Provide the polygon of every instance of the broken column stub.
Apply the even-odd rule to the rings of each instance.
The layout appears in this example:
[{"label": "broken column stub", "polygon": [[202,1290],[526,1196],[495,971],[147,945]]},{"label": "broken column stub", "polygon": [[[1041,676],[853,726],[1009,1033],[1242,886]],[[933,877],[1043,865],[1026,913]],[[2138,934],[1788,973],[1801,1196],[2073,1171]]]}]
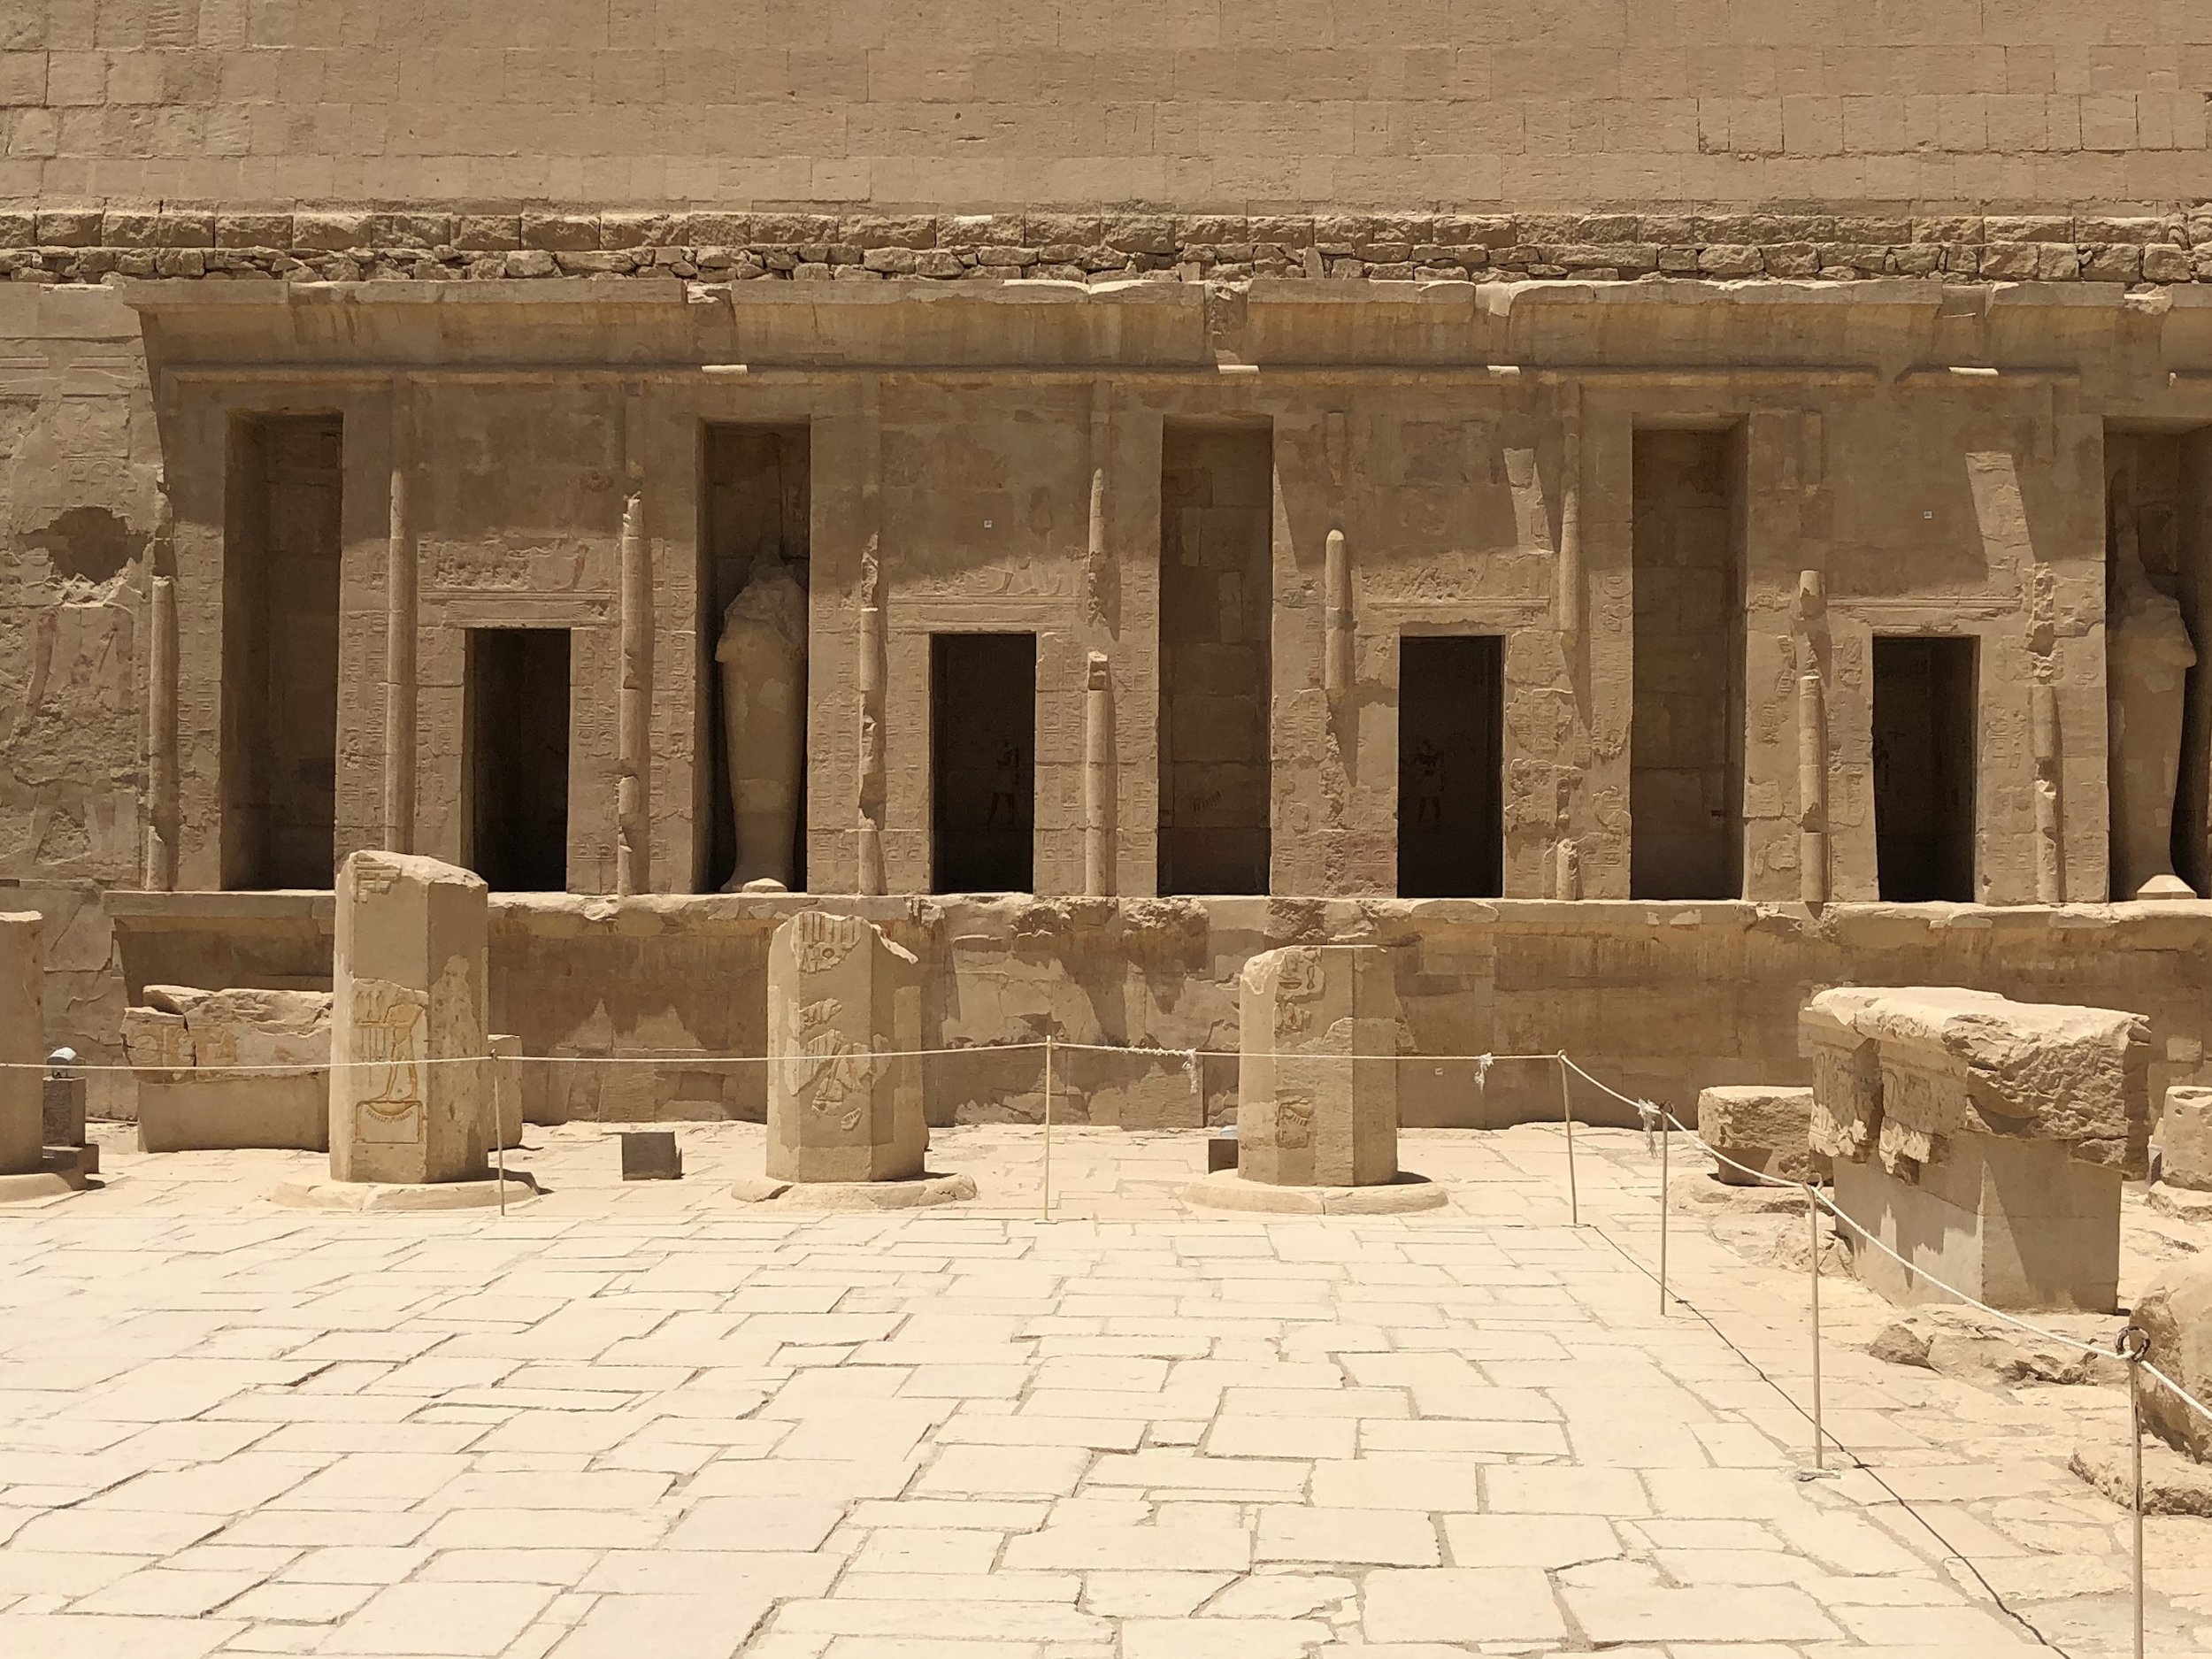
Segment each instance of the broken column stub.
[{"label": "broken column stub", "polygon": [[864,918],[808,910],[778,927],[770,944],[768,974],[769,1104],[765,1170],[770,1179],[801,1183],[902,1181],[921,1177],[927,1144],[921,1058],[921,980],[918,959]]},{"label": "broken column stub", "polygon": [[1895,1302],[1947,1301],[1929,1275],[1996,1309],[2111,1312],[2116,1302],[2121,1183],[2147,1171],[2148,1022],[2127,1011],[2014,1002],[1990,994],[1952,987],[1828,990],[1815,996],[1800,1017],[1815,1065],[1812,1148],[1833,1159],[1836,1202],[1845,1215],[1918,1271],[1847,1232],[1860,1277]]},{"label": "broken column stub", "polygon": [[495,1107],[495,1084],[486,1028],[488,887],[472,873],[427,857],[363,850],[349,856],[337,879],[330,1111],[331,1171],[340,1182],[425,1184],[482,1180],[488,1175],[487,1151]]},{"label": "broken column stub", "polygon": [[1261,952],[1248,960],[1240,980],[1240,1041],[1237,1170],[1242,1179],[1275,1185],[1343,1187],[1386,1185],[1398,1177],[1396,1098],[1399,1009],[1392,953],[1378,947],[1294,945]]},{"label": "broken column stub", "polygon": [[42,1170],[43,1108],[42,918],[37,913],[0,913],[0,1178],[36,1175]]}]

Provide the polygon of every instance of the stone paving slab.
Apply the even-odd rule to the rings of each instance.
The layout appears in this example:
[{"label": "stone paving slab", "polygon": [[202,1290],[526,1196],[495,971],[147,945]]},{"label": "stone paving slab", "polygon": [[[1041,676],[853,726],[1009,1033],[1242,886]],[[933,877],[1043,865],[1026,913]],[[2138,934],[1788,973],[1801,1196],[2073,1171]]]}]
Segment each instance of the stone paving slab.
[{"label": "stone paving slab", "polygon": [[[809,1217],[748,1211],[726,1189],[760,1149],[757,1125],[685,1125],[686,1180],[623,1186],[600,1130],[533,1130],[524,1156],[550,1194],[509,1215],[297,1216],[265,1206],[265,1191],[311,1160],[282,1154],[111,1155],[110,1182],[65,1204],[0,1214],[0,1655],[379,1655],[794,1659],[1429,1659],[1432,1655],[1603,1653],[1636,1659],[1925,1659],[2058,1649],[2089,1659],[2128,1652],[2126,1517],[2065,1470],[2073,1437],[2124,1411],[2109,1386],[1980,1386],[1859,1352],[1890,1312],[1847,1279],[1825,1284],[1827,1405],[1839,1478],[1807,1482],[1805,1259],[1746,1260],[1694,1208],[1677,1208],[1670,1246],[1678,1306],[1663,1317],[1654,1284],[1657,1166],[1633,1133],[1578,1136],[1583,1227],[1569,1228],[1558,1131],[1409,1132],[1404,1161],[1449,1184],[1451,1205],[1423,1217],[1267,1219],[1187,1214],[1176,1195],[1204,1158],[1200,1137],[1076,1130],[1055,1139],[1056,1220],[1041,1222],[1039,1133],[1018,1126],[941,1131],[933,1163],[975,1175],[979,1200],[952,1211]],[[2212,1647],[2212,1521],[2151,1521],[2152,1654]]]}]

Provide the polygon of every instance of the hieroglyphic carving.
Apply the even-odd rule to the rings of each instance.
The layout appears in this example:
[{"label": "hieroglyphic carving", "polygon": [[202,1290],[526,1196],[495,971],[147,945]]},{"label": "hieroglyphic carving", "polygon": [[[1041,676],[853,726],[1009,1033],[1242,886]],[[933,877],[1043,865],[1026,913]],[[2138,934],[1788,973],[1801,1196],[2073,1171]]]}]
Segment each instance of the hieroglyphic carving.
[{"label": "hieroglyphic carving", "polygon": [[352,1062],[363,1071],[360,1091],[356,1097],[355,1140],[373,1145],[419,1145],[427,1138],[421,1063],[427,1033],[430,999],[425,992],[386,980],[357,978],[351,984]]}]

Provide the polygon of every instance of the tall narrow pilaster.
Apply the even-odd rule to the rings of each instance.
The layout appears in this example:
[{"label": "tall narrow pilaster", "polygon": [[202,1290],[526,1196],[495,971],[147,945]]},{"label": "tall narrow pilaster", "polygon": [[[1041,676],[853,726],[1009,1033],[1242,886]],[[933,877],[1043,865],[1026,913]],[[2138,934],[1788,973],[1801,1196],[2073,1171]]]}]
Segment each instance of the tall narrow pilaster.
[{"label": "tall narrow pilaster", "polygon": [[386,583],[386,656],[384,806],[385,850],[409,854],[413,849],[417,792],[418,607],[418,552],[411,491],[414,440],[411,385],[403,377],[395,376],[391,388],[389,521]]},{"label": "tall narrow pilaster", "polygon": [[887,757],[884,749],[885,642],[880,570],[882,456],[879,380],[863,381],[861,419],[861,518],[862,538],[856,672],[859,721],[856,818],[857,893],[876,895],[885,890],[882,833],[887,794]]},{"label": "tall narrow pilaster", "polygon": [[634,489],[626,501],[619,548],[620,682],[618,740],[617,893],[624,896],[649,890],[649,739],[652,672],[652,587],[649,548],[644,530],[642,492]]}]

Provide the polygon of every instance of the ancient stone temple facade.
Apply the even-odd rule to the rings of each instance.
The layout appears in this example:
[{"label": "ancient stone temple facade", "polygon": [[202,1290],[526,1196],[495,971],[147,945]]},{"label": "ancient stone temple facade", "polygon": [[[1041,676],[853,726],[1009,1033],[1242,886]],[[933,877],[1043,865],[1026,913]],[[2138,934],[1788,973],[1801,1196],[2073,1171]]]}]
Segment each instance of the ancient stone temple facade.
[{"label": "ancient stone temple facade", "polygon": [[[1871,25],[1855,4],[1546,8],[1418,4],[769,11],[625,0],[433,19],[396,2],[27,5],[0,25],[0,880],[45,917],[50,1033],[104,1056],[145,984],[327,990],[333,871],[359,849],[421,854],[473,868],[491,886],[490,1022],[535,1055],[660,1056],[663,1067],[538,1068],[533,1116],[760,1115],[759,1071],[685,1060],[762,1052],[769,938],[804,909],[864,915],[920,961],[933,1047],[1060,1038],[1216,1055],[1068,1057],[1067,1108],[1110,1123],[1196,1123],[1231,1095],[1240,965],[1286,943],[1407,943],[1398,976],[1404,1121],[1477,1123],[1557,1107],[1552,1073],[1448,1057],[1575,1048],[1657,1090],[1806,1082],[1795,1007],[1835,982],[1956,983],[2142,1011],[2157,1086],[2211,1081],[2200,958],[2212,933],[2212,411],[2211,25],[2175,6],[1918,5]],[[1040,1110],[1033,1055],[937,1066],[925,1081],[932,1121]]]}]

